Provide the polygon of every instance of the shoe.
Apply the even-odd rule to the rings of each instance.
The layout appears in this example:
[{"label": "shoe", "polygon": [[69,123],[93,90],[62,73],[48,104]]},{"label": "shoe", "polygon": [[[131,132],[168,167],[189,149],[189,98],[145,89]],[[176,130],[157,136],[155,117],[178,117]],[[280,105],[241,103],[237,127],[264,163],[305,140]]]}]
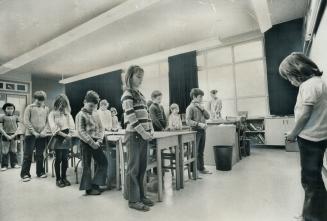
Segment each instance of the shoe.
[{"label": "shoe", "polygon": [[13,168],[12,166],[12,168],[18,169],[22,167],[16,164]]},{"label": "shoe", "polygon": [[134,203],[130,203],[128,204],[129,208],[130,208],[140,211],[146,212],[150,211],[150,208],[142,203],[143,202],[136,202]]},{"label": "shoe", "polygon": [[57,180],[56,183],[56,185],[60,188],[61,188],[65,187],[65,183],[61,180]]},{"label": "shoe", "polygon": [[63,182],[65,186],[71,186],[71,183],[65,178],[66,179],[62,179],[62,183]]},{"label": "shoe", "polygon": [[150,207],[154,206],[154,202],[147,198],[144,198],[141,200],[143,204]]},{"label": "shoe", "polygon": [[213,173],[208,170],[204,169],[203,170],[199,170],[200,173],[203,174],[211,174]]},{"label": "shoe", "polygon": [[86,195],[99,195],[102,193],[100,191],[95,189],[90,189],[92,190],[86,190]]},{"label": "shoe", "polygon": [[23,176],[22,180],[23,182],[27,182],[31,180],[31,179],[28,175],[24,175],[26,176]]},{"label": "shoe", "polygon": [[1,171],[6,171],[8,168],[7,167],[3,167],[2,166]]},{"label": "shoe", "polygon": [[42,178],[47,178],[47,174],[44,173],[39,176],[37,177]]}]

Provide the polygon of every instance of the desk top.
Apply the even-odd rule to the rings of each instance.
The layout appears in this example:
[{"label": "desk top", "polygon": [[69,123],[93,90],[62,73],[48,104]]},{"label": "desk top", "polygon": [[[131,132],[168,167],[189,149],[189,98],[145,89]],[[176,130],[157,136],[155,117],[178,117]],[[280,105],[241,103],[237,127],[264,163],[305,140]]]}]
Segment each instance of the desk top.
[{"label": "desk top", "polygon": [[[192,134],[197,133],[194,131],[165,131],[161,132],[155,132],[153,138],[155,139],[167,137],[174,136],[190,134]],[[124,136],[126,132],[123,130],[116,132],[106,132],[105,135],[108,136]]]}]

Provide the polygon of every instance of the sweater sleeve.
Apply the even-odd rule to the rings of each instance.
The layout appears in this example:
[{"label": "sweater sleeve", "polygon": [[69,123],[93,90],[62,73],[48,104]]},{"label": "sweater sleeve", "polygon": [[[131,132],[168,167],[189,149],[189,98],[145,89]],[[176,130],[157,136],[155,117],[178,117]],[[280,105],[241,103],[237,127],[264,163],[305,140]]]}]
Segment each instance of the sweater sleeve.
[{"label": "sweater sleeve", "polygon": [[133,105],[133,98],[130,94],[126,94],[128,95],[123,96],[122,101],[122,107],[126,115],[126,117],[125,121],[128,121],[135,130],[138,133],[142,136],[146,134],[146,130],[144,128],[138,120],[136,116],[135,111]]},{"label": "sweater sleeve", "polygon": [[52,110],[49,114],[48,119],[49,127],[52,134],[55,135],[58,131],[58,127],[55,122],[55,116],[53,111]]},{"label": "sweater sleeve", "polygon": [[193,116],[193,111],[192,107],[189,106],[186,110],[186,123],[188,126],[195,127],[198,125],[198,122],[197,122],[192,119],[194,119]]},{"label": "sweater sleeve", "polygon": [[0,119],[0,132],[2,135],[6,135],[8,134],[4,131],[3,124],[4,123],[3,116],[1,116]]},{"label": "sweater sleeve", "polygon": [[23,119],[25,127],[33,134],[35,133],[35,130],[30,120],[31,118],[31,107],[29,104],[25,110]]},{"label": "sweater sleeve", "polygon": [[44,107],[46,108],[46,121],[44,129],[40,132],[43,134],[47,134],[48,131],[49,133],[50,128],[48,119],[49,113],[49,108],[48,107]]},{"label": "sweater sleeve", "polygon": [[92,147],[95,145],[95,142],[91,136],[87,133],[86,126],[86,120],[83,114],[79,113],[76,117],[76,126],[77,132],[81,140],[88,144]]}]

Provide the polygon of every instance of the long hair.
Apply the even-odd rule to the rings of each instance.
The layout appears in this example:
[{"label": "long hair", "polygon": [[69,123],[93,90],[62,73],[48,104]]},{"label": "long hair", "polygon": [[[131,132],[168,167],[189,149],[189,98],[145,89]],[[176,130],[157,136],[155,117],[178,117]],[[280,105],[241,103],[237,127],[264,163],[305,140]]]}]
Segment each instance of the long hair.
[{"label": "long hair", "polygon": [[279,67],[279,72],[282,77],[288,81],[291,77],[295,78],[298,82],[303,82],[309,79],[314,76],[322,76],[323,72],[319,70],[318,66],[309,58],[302,53],[298,52],[293,52],[284,59],[281,63]]},{"label": "long hair", "polygon": [[136,65],[133,65],[129,67],[126,74],[125,75],[125,90],[127,90],[131,93],[134,100],[139,101],[141,100],[141,96],[132,86],[132,77],[137,73],[144,73],[144,71],[140,66]]},{"label": "long hair", "polygon": [[69,100],[67,96],[63,94],[59,94],[61,95],[57,96],[54,102],[54,110],[59,111],[61,111],[65,113],[66,114],[71,112],[71,108]]}]

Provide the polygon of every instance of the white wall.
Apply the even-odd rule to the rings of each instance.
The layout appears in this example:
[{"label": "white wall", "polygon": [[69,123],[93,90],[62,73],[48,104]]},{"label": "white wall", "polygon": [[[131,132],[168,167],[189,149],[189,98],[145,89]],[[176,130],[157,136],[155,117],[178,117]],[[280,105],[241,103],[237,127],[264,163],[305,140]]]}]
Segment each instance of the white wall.
[{"label": "white wall", "polygon": [[198,52],[197,61],[199,68],[198,76],[199,82],[199,87],[204,90],[206,103],[210,98],[210,90],[214,89],[218,89],[218,96],[222,99],[223,103],[222,116],[236,116],[238,111],[248,111],[249,116],[265,116],[269,114],[268,101],[268,96],[265,57],[262,39],[253,40],[228,46]]},{"label": "white wall", "polygon": [[314,62],[318,65],[320,69],[324,71],[324,76],[326,80],[327,78],[327,51],[327,41],[326,43],[327,35],[327,10],[325,10],[325,11],[316,34],[313,39],[313,40],[310,52],[310,56]]}]

